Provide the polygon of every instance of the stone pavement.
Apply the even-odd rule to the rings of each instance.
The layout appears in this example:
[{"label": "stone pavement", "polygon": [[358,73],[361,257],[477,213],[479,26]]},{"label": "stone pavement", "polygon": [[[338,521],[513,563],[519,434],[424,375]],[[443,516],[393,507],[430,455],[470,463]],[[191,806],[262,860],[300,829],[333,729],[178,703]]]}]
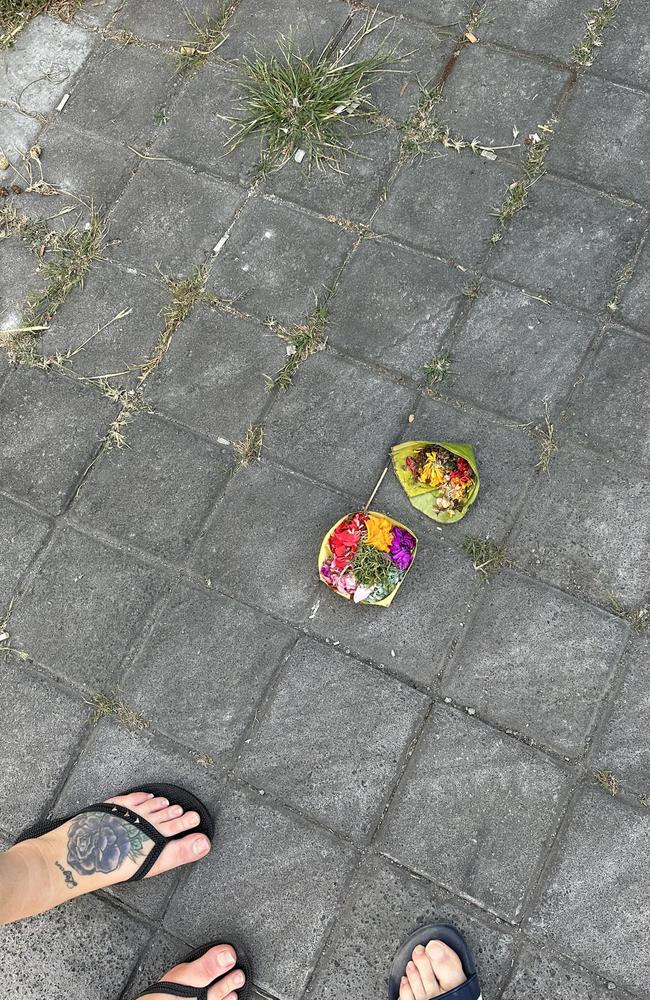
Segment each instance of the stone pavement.
[{"label": "stone pavement", "polygon": [[[344,0],[242,0],[233,6],[225,43],[197,74],[179,77],[171,54],[188,32],[176,0],[89,1],[71,24],[39,16],[0,57],[0,146],[21,170],[15,152],[39,143],[45,180],[60,193],[9,194],[4,203],[56,227],[87,218],[75,195],[110,217],[105,256],[58,309],[43,337],[43,358],[67,354],[104,327],[69,363],[0,360],[0,615],[3,620],[0,836],[6,844],[27,822],[155,778],[176,781],[198,791],[217,811],[215,851],[195,868],[90,898],[1,932],[2,997],[130,998],[193,945],[234,932],[251,948],[258,990],[280,1000],[381,1000],[391,954],[408,931],[426,919],[453,919],[467,934],[479,958],[485,1000],[647,998],[650,973],[650,752],[649,639],[632,626],[648,597],[650,488],[649,151],[650,31],[644,0],[624,0],[588,67],[576,68],[570,53],[586,37],[585,7],[568,0],[493,0],[468,40],[466,0],[385,0],[410,59],[376,87],[385,126],[360,139],[364,151],[343,179],[302,172],[293,162],[254,185],[256,143],[224,156],[225,122],[237,102],[236,60],[292,28],[302,43],[323,46],[349,13]],[[348,606],[317,582],[315,558],[322,535],[340,516],[363,505],[397,440],[423,438],[473,442],[483,479],[480,499],[462,524],[440,528],[411,509],[391,476],[374,503],[417,530],[421,545],[414,568],[391,610]],[[37,259],[17,235],[0,240],[1,329],[16,327],[26,295],[44,286]],[[268,392],[266,380],[287,361],[286,344],[264,321],[304,324],[318,299],[327,305],[327,349],[306,359],[287,390]],[[420,84],[445,80],[437,117],[451,132],[421,157],[401,157],[402,122],[412,121]],[[203,297],[156,356],[170,293],[160,275],[186,275],[207,262]],[[461,549],[466,533],[504,543],[510,564],[486,585]],[[252,425],[265,429],[261,461],[238,468],[232,447]],[[432,392],[423,388],[423,365],[448,352],[452,371]],[[534,152],[533,132],[547,145],[544,168],[526,185],[520,163]],[[537,467],[547,414],[558,445],[546,473]],[[140,404],[133,366],[155,358]],[[99,721],[91,703],[100,692],[106,696]]]}]

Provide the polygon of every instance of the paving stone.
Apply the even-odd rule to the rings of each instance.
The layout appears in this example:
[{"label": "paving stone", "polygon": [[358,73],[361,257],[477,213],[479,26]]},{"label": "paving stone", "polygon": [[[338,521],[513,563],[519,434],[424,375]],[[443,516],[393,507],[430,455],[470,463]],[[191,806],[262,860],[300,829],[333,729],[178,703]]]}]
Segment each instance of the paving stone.
[{"label": "paving stone", "polygon": [[120,262],[141,267],[144,271],[155,273],[157,264],[165,271],[188,271],[193,264],[202,264],[231,222],[244,194],[225,182],[203,175],[198,175],[177,164],[146,162],[138,173],[116,206],[112,219],[112,236],[120,241],[120,245],[110,250],[111,257]]},{"label": "paving stone", "polygon": [[630,258],[647,224],[646,213],[635,206],[556,178],[545,177],[536,182],[529,194],[527,210],[519,212],[487,260],[487,270],[493,274],[549,297],[588,309],[602,308],[612,297],[621,271]]},{"label": "paving stone", "polygon": [[354,238],[352,234],[331,223],[307,216],[285,204],[254,198],[246,207],[233,230],[232,235],[213,266],[209,282],[214,291],[223,297],[236,299],[238,308],[256,314],[262,318],[272,315],[282,322],[302,322],[314,309],[317,299],[331,284]]},{"label": "paving stone", "polygon": [[494,228],[494,220],[491,214],[502,201],[506,185],[512,181],[512,167],[502,162],[493,163],[469,154],[448,153],[441,157],[436,146],[431,154],[405,167],[393,183],[387,199],[375,217],[373,225],[377,231],[391,234],[411,245],[422,248],[469,266],[476,264],[486,251]]},{"label": "paving stone", "polygon": [[596,63],[596,69],[598,73],[635,86],[650,88],[650,27],[645,16],[646,10],[643,0],[629,0],[617,12],[613,29],[606,32],[604,45],[599,51]]},{"label": "paving stone", "polygon": [[0,327],[4,330],[20,327],[24,324],[23,315],[26,311],[28,297],[42,289],[45,283],[38,271],[38,259],[25,244],[15,237],[0,239]]},{"label": "paving stone", "polygon": [[625,672],[622,686],[617,694],[611,714],[605,725],[599,741],[595,759],[599,767],[609,769],[621,780],[643,794],[647,794],[650,789],[650,696],[647,683],[647,667],[650,650],[650,635],[633,639],[625,658]]},{"label": "paving stone", "polygon": [[[162,731],[184,744],[212,756],[231,750],[248,725],[256,705],[290,643],[293,633],[276,622],[226,598],[202,593],[183,587],[178,590],[162,613],[122,685],[125,699]],[[160,698],[160,691],[165,691],[165,699]]]},{"label": "paving stone", "polygon": [[[165,102],[173,86],[174,66],[170,56],[138,46],[121,46],[109,41],[100,44],[80,76],[72,96],[61,113],[63,124],[71,123],[80,128],[133,145],[141,150],[154,131],[156,110]],[[138,100],[133,99],[134,94],[138,94]]]},{"label": "paving stone", "polygon": [[414,421],[401,434],[401,440],[422,440],[470,443],[475,450],[480,478],[480,494],[461,522],[440,526],[413,509],[393,473],[387,476],[374,503],[410,525],[422,539],[433,534],[442,536],[459,545],[466,534],[501,538],[513,521],[539,456],[539,447],[526,430],[462,404],[440,399],[426,399],[419,405]]},{"label": "paving stone", "polygon": [[88,707],[53,684],[44,682],[22,662],[3,656],[1,660],[3,692],[3,739],[0,745],[0,758],[3,776],[3,801],[2,826],[16,836],[27,826],[34,822],[47,807],[50,799],[63,777],[71,756],[75,754],[89,714]]},{"label": "paving stone", "polygon": [[63,1000],[105,995],[117,996],[126,982],[131,968],[150,933],[149,929],[132,917],[94,896],[86,896],[75,901],[73,905],[60,907],[38,917],[0,928],[0,944],[3,954],[3,982],[8,995],[18,995],[25,1000],[38,1000],[49,994]]},{"label": "paving stone", "polygon": [[383,851],[408,867],[453,889],[512,919],[520,912],[527,892],[535,880],[549,842],[559,823],[568,782],[566,775],[547,758],[520,743],[454,711],[440,708],[433,712],[391,804],[378,841]]},{"label": "paving stone", "polygon": [[418,379],[422,378],[422,366],[440,351],[449,327],[462,299],[462,291],[466,278],[461,272],[440,262],[382,240],[369,240],[363,242],[344,271],[336,293],[330,303],[327,334],[330,342],[347,353],[397,370]]},{"label": "paving stone", "polygon": [[346,995],[361,1000],[375,1000],[385,995],[387,977],[393,957],[406,939],[417,927],[430,923],[453,923],[467,939],[478,965],[483,997],[492,1000],[508,969],[513,948],[513,938],[506,925],[496,921],[487,922],[485,915],[470,909],[442,890],[415,878],[382,859],[366,857],[347,894],[345,909],[339,919],[305,997],[321,1000],[337,1000]]},{"label": "paving stone", "polygon": [[[221,448],[208,443],[188,432],[144,415],[128,428],[128,448],[112,448],[93,467],[75,503],[75,514],[96,528],[129,543],[134,543],[155,553],[175,559],[182,559],[227,477],[230,456]],[[148,468],[153,475],[143,477],[143,470]]]},{"label": "paving stone", "polygon": [[58,375],[47,375],[37,370],[23,369],[13,373],[4,384],[0,397],[3,431],[0,441],[0,481],[5,490],[55,513],[61,510],[70,492],[93,457],[111,420],[116,416],[116,407],[105,398],[89,391],[79,389]]},{"label": "paving stone", "polygon": [[522,140],[552,116],[560,95],[569,78],[569,72],[510,52],[479,45],[468,45],[463,52],[459,66],[445,84],[443,98],[439,108],[440,119],[469,142],[477,136],[484,145],[510,145],[513,141],[513,128],[517,128]]},{"label": "paving stone", "polygon": [[138,1000],[141,991],[155,982],[159,981],[161,977],[175,965],[180,963],[191,951],[188,945],[166,933],[159,930],[153,937],[148,948],[137,964],[128,987],[123,995],[126,1000]]},{"label": "paving stone", "polygon": [[[228,932],[245,942],[256,972],[256,984],[281,1000],[293,1000],[301,995],[337,909],[339,899],[355,858],[353,852],[322,830],[267,805],[255,794],[231,789],[222,802],[216,821],[216,842],[220,847],[193,869],[172,900],[165,919],[165,928],[178,935],[188,936],[192,944],[225,937]],[[219,884],[219,906],[215,910],[214,885]]]},{"label": "paving stone", "polygon": [[84,63],[95,43],[93,35],[74,24],[47,17],[36,17],[16,37],[12,46],[3,52],[3,57],[0,63],[0,91],[7,102],[15,102],[26,113],[47,114],[53,111],[65,93],[71,91],[75,76]]},{"label": "paving stone", "polygon": [[253,603],[289,619],[302,618],[308,610],[318,586],[316,559],[324,534],[349,508],[356,509],[355,502],[341,497],[300,477],[265,463],[256,463],[249,468],[240,470],[227,488],[224,497],[211,522],[195,559],[197,569],[221,590],[248,603]]},{"label": "paving stone", "polygon": [[619,329],[613,329],[607,332],[596,357],[585,378],[578,386],[571,400],[571,431],[585,436],[590,443],[598,448],[615,447],[616,451],[627,452],[632,459],[650,465],[650,344],[646,339]]},{"label": "paving stone", "polygon": [[582,970],[572,968],[565,962],[561,964],[548,949],[539,950],[537,946],[526,945],[517,962],[516,970],[503,994],[503,1000],[519,1000],[522,996],[530,1000],[565,1000],[569,997],[579,1000],[624,1000],[623,994],[617,990],[613,992],[611,983],[606,985]]},{"label": "paving stone", "polygon": [[523,422],[544,417],[546,403],[551,408],[565,396],[573,385],[576,371],[589,344],[598,332],[598,324],[582,314],[571,313],[542,302],[519,290],[502,286],[490,285],[483,288],[451,345],[452,369],[448,384],[451,390]]},{"label": "paving stone", "polygon": [[114,17],[116,13],[122,9],[125,0],[92,0],[92,2],[83,4],[75,16],[75,21],[84,25],[88,25],[95,28],[107,25]]},{"label": "paving stone", "polygon": [[363,843],[372,835],[409,746],[430,704],[426,697],[331,648],[311,640],[302,640],[293,652],[245,748],[237,771],[254,786],[266,790],[319,823]]},{"label": "paving stone", "polygon": [[342,140],[350,146],[351,153],[341,161],[340,172],[330,167],[324,169],[310,168],[306,158],[300,166],[292,159],[284,166],[269,175],[266,185],[268,191],[324,214],[367,222],[382,196],[391,171],[399,156],[399,135],[396,130],[387,128],[371,131],[372,125],[362,123],[358,137],[351,131],[342,133]]},{"label": "paving stone", "polygon": [[254,0],[242,0],[227,27],[228,38],[218,52],[227,59],[244,57],[253,58],[258,52],[267,57],[279,53],[277,41],[280,36],[291,36],[304,56],[313,49],[319,54],[333,35],[344,23],[350,11],[338,0],[268,0],[262,6]]},{"label": "paving stone", "polygon": [[191,42],[196,34],[188,18],[193,18],[202,25],[208,17],[219,18],[224,10],[223,4],[215,0],[182,0],[170,0],[162,6],[157,0],[126,0],[113,23],[114,30],[132,32],[140,39],[160,43],[166,46],[175,46],[184,41]]},{"label": "paving stone", "polygon": [[270,414],[266,422],[265,445],[271,455],[277,455],[309,475],[332,483],[343,489],[360,488],[370,493],[385,461],[385,455],[403,426],[413,405],[413,392],[325,351],[313,356],[304,364],[290,389]]},{"label": "paving stone", "polygon": [[458,23],[464,22],[467,16],[467,5],[461,0],[382,0],[381,10],[394,14],[417,18],[448,29],[452,28]]},{"label": "paving stone", "polygon": [[646,989],[650,968],[650,929],[647,919],[648,859],[650,847],[650,812],[634,810],[601,791],[585,790],[572,809],[569,823],[560,839],[559,855],[548,878],[540,901],[531,919],[532,925],[557,942],[561,947],[621,986],[642,992]]},{"label": "paving stone", "polygon": [[168,155],[202,169],[215,173],[228,180],[248,187],[254,178],[259,160],[259,144],[254,138],[231,150],[227,144],[236,131],[223,117],[236,117],[241,100],[240,86],[241,71],[221,63],[208,63],[201,71],[193,75],[184,86],[180,95],[174,102],[163,126],[159,129],[154,148],[154,155]]},{"label": "paving stone", "polygon": [[[0,118],[0,152],[16,166],[20,164],[20,153],[26,153],[34,143],[41,129],[41,124],[35,119],[16,110],[15,111],[3,106]],[[0,178],[5,184],[7,179],[13,184],[15,177],[13,171],[8,168],[0,170]]]},{"label": "paving stone", "polygon": [[104,689],[114,679],[122,657],[144,623],[146,614],[156,596],[166,585],[160,573],[138,565],[124,555],[65,528],[54,536],[46,555],[23,597],[16,603],[11,620],[13,641],[16,646],[27,651],[34,660],[45,665],[73,682]]},{"label": "paving stone", "polygon": [[443,692],[458,703],[472,707],[501,727],[513,730],[562,754],[575,756],[583,752],[624,647],[628,632],[624,623],[598,610],[513,573],[505,572],[492,582],[442,686]]},{"label": "paving stone", "polygon": [[[321,586],[316,613],[309,621],[309,628],[330,642],[337,643],[340,650],[347,650],[387,667],[393,672],[428,689],[434,687],[450,649],[454,646],[476,598],[478,582],[470,562],[453,550],[427,537],[419,542],[416,559],[396,599],[396,610],[382,613],[383,609],[346,603],[337,595]],[[418,514],[411,507],[404,523],[419,531]],[[400,519],[393,506],[386,506],[387,510]]]},{"label": "paving stone", "polygon": [[49,529],[48,522],[17,506],[0,496],[0,537],[3,541],[0,550],[0,621],[16,591],[20,578],[42,543]]},{"label": "paving stone", "polygon": [[645,247],[640,256],[631,280],[623,292],[620,314],[624,320],[630,322],[644,332],[650,333],[650,312],[647,308],[647,302],[650,295],[650,243],[646,243]]},{"label": "paving stone", "polygon": [[541,478],[538,486],[527,500],[512,542],[511,554],[517,565],[543,580],[583,597],[608,605],[611,593],[625,605],[633,605],[641,599],[647,587],[647,577],[644,567],[650,553],[647,525],[650,508],[650,481],[641,477],[638,468],[630,472],[604,455],[595,456],[568,442],[554,457],[549,476]]},{"label": "paving stone", "polygon": [[[71,773],[57,802],[55,815],[69,815],[78,809],[134,787],[140,782],[149,783],[160,781],[176,784],[199,796],[213,814],[223,779],[223,771],[219,762],[206,767],[202,766],[194,756],[182,753],[158,740],[147,732],[133,732],[107,719],[99,723]],[[161,917],[173,892],[179,884],[181,871],[173,871],[162,876],[113,887],[107,892],[152,919]]]},{"label": "paving stone", "polygon": [[[650,94],[641,93],[594,77],[582,76],[572,91],[552,144],[548,162],[550,166],[576,179],[596,185],[610,192],[644,202],[650,201],[650,156],[642,137],[644,125],[650,114]],[[603,150],[604,137],[607,145]]]},{"label": "paving stone", "polygon": [[[479,33],[481,41],[494,41],[524,51],[557,59],[565,62],[569,60],[572,48],[581,41],[585,33],[585,13],[578,7],[568,4],[562,0],[501,0],[498,6],[489,11],[489,15],[481,22]],[[609,48],[612,33],[607,33],[605,49],[598,52],[598,65],[601,66],[601,53]]]},{"label": "paving stone", "polygon": [[[71,362],[77,372],[95,376],[128,371],[129,366],[140,364],[150,356],[164,326],[160,314],[163,306],[169,302],[169,294],[162,284],[120,269],[105,261],[101,267],[91,271],[82,289],[74,290],[51,322],[43,340],[43,350],[46,355],[75,351],[84,343],[83,349],[76,354]],[[118,380],[122,385],[130,376],[123,376]],[[129,313],[118,320],[114,318],[125,312]],[[135,371],[129,379],[135,381]]]},{"label": "paving stone", "polygon": [[199,305],[176,332],[164,361],[147,383],[149,397],[157,409],[207,434],[237,441],[243,438],[249,425],[254,422],[269,399],[268,380],[286,361],[285,345],[275,333],[257,323]]},{"label": "paving stone", "polygon": [[48,183],[70,194],[75,194],[87,202],[91,202],[97,211],[114,200],[125,184],[138,161],[138,157],[125,146],[91,134],[87,134],[57,123],[45,132],[40,140],[43,151],[41,159],[45,178]]}]

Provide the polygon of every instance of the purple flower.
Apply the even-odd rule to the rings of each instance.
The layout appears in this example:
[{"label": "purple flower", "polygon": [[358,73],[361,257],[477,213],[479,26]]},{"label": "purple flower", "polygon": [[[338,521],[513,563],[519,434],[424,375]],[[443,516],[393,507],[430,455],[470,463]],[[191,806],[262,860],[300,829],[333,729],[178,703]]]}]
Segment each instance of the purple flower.
[{"label": "purple flower", "polygon": [[415,537],[405,529],[395,526],[392,532],[392,539],[389,551],[391,558],[400,571],[405,571],[409,567],[412,560],[416,542]]}]

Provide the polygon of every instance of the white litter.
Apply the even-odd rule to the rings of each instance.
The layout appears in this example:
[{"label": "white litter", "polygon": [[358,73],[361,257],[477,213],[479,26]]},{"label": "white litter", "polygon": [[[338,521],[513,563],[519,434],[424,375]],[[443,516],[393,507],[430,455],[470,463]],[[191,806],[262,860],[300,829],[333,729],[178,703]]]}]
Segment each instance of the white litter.
[{"label": "white litter", "polygon": [[223,247],[229,238],[230,233],[226,233],[218,242],[213,249],[213,255],[216,256],[220,251]]},{"label": "white litter", "polygon": [[306,150],[299,148],[294,155],[294,159],[296,163],[300,164],[303,160],[306,154]]},{"label": "white litter", "polygon": [[222,437],[218,437],[217,440],[218,443],[225,446],[229,446],[231,443],[229,440]]},{"label": "white litter", "polygon": [[56,111],[59,112],[63,110],[68,101],[70,97],[70,92],[63,95],[61,100],[56,108]]}]

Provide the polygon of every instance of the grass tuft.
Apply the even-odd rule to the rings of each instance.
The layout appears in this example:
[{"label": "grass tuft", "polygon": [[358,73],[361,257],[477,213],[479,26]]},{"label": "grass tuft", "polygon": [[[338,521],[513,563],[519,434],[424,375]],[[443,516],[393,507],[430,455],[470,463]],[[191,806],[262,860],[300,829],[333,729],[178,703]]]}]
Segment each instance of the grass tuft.
[{"label": "grass tuft", "polygon": [[597,783],[612,796],[616,796],[619,790],[619,782],[615,775],[608,769],[601,769],[594,772],[594,778]]},{"label": "grass tuft", "polygon": [[489,537],[483,538],[476,536],[466,535],[463,541],[463,550],[472,560],[474,569],[486,583],[497,573],[502,566],[509,564],[505,547]]},{"label": "grass tuft", "polygon": [[277,388],[284,391],[290,386],[297,371],[301,364],[310,356],[325,349],[327,340],[323,332],[327,322],[327,310],[325,306],[319,305],[305,323],[286,328],[270,320],[269,325],[279,337],[287,343],[287,360],[274,377],[269,379],[269,389]]},{"label": "grass tuft", "polygon": [[213,303],[213,298],[206,290],[208,271],[205,265],[193,267],[187,277],[181,278],[163,275],[162,279],[170,294],[170,302],[163,308],[164,328],[150,358],[142,364],[139,377],[141,383],[160,365],[168,350],[173,336],[180,325],[199,302]]},{"label": "grass tuft", "polygon": [[533,433],[540,444],[540,457],[535,467],[542,472],[548,474],[551,461],[554,455],[558,450],[558,446],[555,435],[555,428],[549,417],[548,403],[546,404],[544,422],[533,427]]},{"label": "grass tuft", "polygon": [[95,724],[103,718],[114,716],[119,723],[129,729],[142,731],[150,727],[150,723],[141,714],[128,706],[120,699],[118,690],[114,689],[110,693],[98,692],[94,694],[88,704],[92,705],[93,709],[91,720]]},{"label": "grass tuft", "polygon": [[425,389],[430,395],[434,392],[437,385],[443,381],[449,372],[451,362],[448,352],[432,357],[423,367],[425,379]]},{"label": "grass tuft", "polygon": [[377,113],[369,91],[371,83],[398,58],[395,48],[382,48],[386,35],[375,53],[365,58],[359,58],[359,48],[369,36],[385,25],[390,19],[377,20],[371,12],[348,43],[331,54],[328,48],[319,55],[313,50],[305,56],[300,53],[293,38],[281,36],[278,41],[279,55],[268,58],[243,59],[242,104],[239,117],[225,117],[235,131],[228,144],[231,151],[251,136],[259,137],[261,146],[260,169],[261,174],[282,167],[293,156],[300,162],[305,159],[309,168],[340,170],[341,161],[351,150],[351,140],[358,122],[372,119]]},{"label": "grass tuft", "polygon": [[35,323],[47,323],[76,286],[82,285],[86,275],[95,262],[102,259],[108,231],[107,223],[102,216],[92,210],[89,222],[81,229],[71,228],[62,232],[50,231],[46,233],[38,222],[23,226],[23,237],[42,258],[38,271],[46,281],[46,287],[28,298],[28,317]]},{"label": "grass tuft", "polygon": [[238,457],[237,462],[238,467],[245,467],[251,464],[255,460],[259,461],[263,444],[264,430],[261,425],[251,424],[247,430],[242,440],[234,444],[235,451]]},{"label": "grass tuft", "polygon": [[236,1],[225,8],[218,17],[205,16],[204,21],[199,21],[186,10],[185,15],[194,33],[192,39],[183,43],[177,51],[176,71],[181,75],[192,75],[203,67],[212,55],[226,40],[228,36],[225,30],[227,24],[237,5]]},{"label": "grass tuft", "polygon": [[551,123],[546,123],[538,128],[544,135],[533,133],[526,140],[526,144],[529,148],[527,156],[521,163],[522,176],[510,184],[507,189],[506,195],[501,205],[494,213],[498,219],[499,227],[490,239],[494,244],[502,239],[504,231],[517,213],[527,206],[530,189],[546,172],[545,161],[549,148],[549,142],[545,135],[551,135],[553,131]]},{"label": "grass tuft", "polygon": [[482,276],[476,275],[466,283],[462,291],[464,296],[470,299],[475,299],[479,296],[482,285]]},{"label": "grass tuft", "polygon": [[626,607],[619,601],[615,594],[611,593],[607,596],[612,612],[617,616],[628,623],[635,632],[639,634],[647,630],[650,625],[650,608],[646,605],[640,605],[636,607]]},{"label": "grass tuft", "polygon": [[586,15],[587,29],[582,41],[572,49],[571,55],[574,66],[578,69],[588,68],[593,64],[598,48],[602,47],[604,30],[613,22],[620,5],[620,0],[605,0],[599,7],[591,9]]},{"label": "grass tuft", "polygon": [[0,50],[9,48],[15,41],[18,34],[33,18],[41,14],[47,14],[65,21],[70,21],[82,5],[83,0],[0,0]]}]

